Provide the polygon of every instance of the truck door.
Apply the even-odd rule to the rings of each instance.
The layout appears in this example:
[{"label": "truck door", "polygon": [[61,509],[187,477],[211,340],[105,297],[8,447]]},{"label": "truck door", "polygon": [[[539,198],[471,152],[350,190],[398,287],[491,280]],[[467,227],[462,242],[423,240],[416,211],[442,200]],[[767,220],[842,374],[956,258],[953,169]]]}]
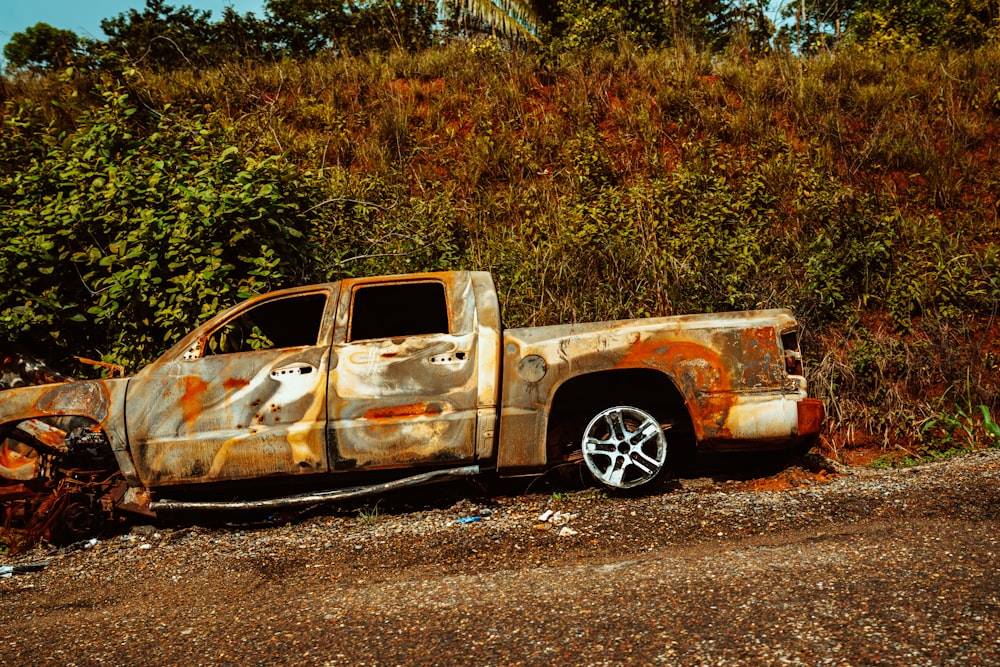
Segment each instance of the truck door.
[{"label": "truck door", "polygon": [[126,416],[129,442],[140,478],[150,486],[239,479],[327,471],[326,442],[326,388],[336,290],[329,286],[311,291],[252,300],[233,309],[221,321],[205,327],[187,350],[180,349],[147,367],[129,381],[126,399]]},{"label": "truck door", "polygon": [[475,297],[468,272],[344,281],[338,308],[329,395],[330,432],[329,455],[332,470],[391,468],[418,465],[444,466],[470,462],[474,459],[478,375]]}]

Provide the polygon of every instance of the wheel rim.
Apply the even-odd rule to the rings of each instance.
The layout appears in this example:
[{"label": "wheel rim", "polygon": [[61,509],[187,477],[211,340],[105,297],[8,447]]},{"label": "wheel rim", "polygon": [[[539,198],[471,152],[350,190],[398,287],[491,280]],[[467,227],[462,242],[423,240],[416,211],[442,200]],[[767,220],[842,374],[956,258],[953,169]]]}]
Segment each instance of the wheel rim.
[{"label": "wheel rim", "polygon": [[582,442],[582,450],[585,462],[589,470],[601,483],[616,488],[631,488],[648,482],[655,478],[665,466],[667,443],[662,429],[654,417],[642,410],[625,405],[606,409],[596,415],[587,426]]}]

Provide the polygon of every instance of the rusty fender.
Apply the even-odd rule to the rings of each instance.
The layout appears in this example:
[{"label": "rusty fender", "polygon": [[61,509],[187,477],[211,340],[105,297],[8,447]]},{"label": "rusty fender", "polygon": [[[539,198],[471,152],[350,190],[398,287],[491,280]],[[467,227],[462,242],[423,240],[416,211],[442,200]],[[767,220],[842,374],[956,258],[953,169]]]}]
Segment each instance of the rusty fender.
[{"label": "rusty fender", "polygon": [[128,450],[122,416],[127,380],[120,378],[27,386],[0,391],[0,431],[16,426],[42,443],[56,449],[64,449],[66,433],[57,427],[49,424],[47,420],[56,417],[83,417],[93,422],[93,430],[103,431],[108,438],[124,477],[131,483],[139,483]]}]

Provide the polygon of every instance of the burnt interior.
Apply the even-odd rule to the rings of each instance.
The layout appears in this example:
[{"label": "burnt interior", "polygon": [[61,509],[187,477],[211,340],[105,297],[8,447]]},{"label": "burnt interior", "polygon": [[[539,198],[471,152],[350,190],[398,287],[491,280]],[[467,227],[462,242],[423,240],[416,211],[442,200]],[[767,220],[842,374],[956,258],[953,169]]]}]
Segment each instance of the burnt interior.
[{"label": "burnt interior", "polygon": [[325,294],[311,294],[267,301],[248,310],[216,330],[209,336],[206,347],[206,354],[228,354],[258,350],[317,345],[327,298]]},{"label": "burnt interior", "polygon": [[781,334],[781,341],[785,360],[786,370],[789,375],[803,375],[802,357],[799,348],[797,330],[791,330]]},{"label": "burnt interior", "polygon": [[439,282],[410,282],[412,283],[361,286],[353,293],[349,341],[391,338],[418,335],[449,333],[449,321],[445,286]]}]

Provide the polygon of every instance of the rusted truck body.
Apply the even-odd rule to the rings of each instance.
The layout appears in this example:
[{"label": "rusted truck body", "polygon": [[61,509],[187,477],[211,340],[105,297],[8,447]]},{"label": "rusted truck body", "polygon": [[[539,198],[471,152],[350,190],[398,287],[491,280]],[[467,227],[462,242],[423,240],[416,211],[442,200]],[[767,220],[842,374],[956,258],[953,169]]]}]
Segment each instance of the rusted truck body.
[{"label": "rusted truck body", "polygon": [[112,460],[110,480],[91,474],[84,487],[96,489],[103,507],[149,511],[195,507],[282,506],[383,490],[394,485],[489,471],[504,475],[539,474],[561,464],[580,463],[607,486],[625,488],[652,482],[666,466],[667,451],[683,442],[704,450],[763,450],[808,446],[818,434],[824,410],[819,400],[808,398],[793,316],[787,309],[711,314],[503,330],[493,279],[486,272],[444,272],[356,279],[284,290],[253,298],[211,319],[134,376],[23,387],[0,392],[0,476],[13,486],[49,476],[62,464],[65,478],[88,468],[88,456]]}]

